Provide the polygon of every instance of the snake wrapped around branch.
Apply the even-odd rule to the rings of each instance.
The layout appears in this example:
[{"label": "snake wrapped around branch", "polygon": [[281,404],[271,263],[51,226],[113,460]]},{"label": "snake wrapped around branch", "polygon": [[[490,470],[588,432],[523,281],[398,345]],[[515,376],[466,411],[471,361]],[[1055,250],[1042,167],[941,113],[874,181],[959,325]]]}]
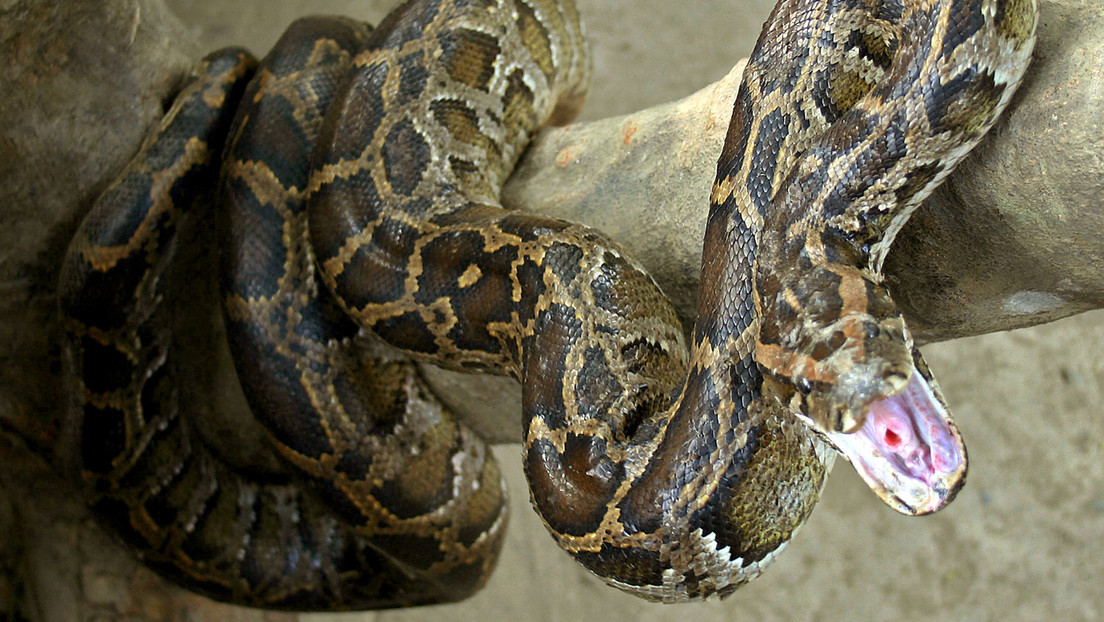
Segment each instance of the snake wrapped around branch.
[{"label": "snake wrapped around branch", "polygon": [[[508,374],[522,382],[525,468],[533,504],[559,545],[608,583],[648,598],[672,602],[727,594],[759,574],[809,516],[837,448],[887,503],[910,515],[935,511],[952,499],[965,478],[966,452],[941,396],[880,276],[885,253],[912,211],[978,141],[1009,101],[1030,57],[1036,18],[1034,0],[781,0],[769,19],[742,78],[710,202],[697,321],[688,338],[658,286],[613,242],[589,227],[500,208],[500,188],[538,128],[570,120],[582,101],[590,69],[579,15],[568,0],[409,0],[373,29],[348,19],[312,18],[297,21],[260,65],[237,48],[211,54],[181,93],[156,134],[91,209],[70,246],[58,286],[72,401],[66,423],[67,453],[99,518],[163,576],[217,599],[270,608],[325,610],[398,606],[462,599],[483,584],[494,565],[507,519],[498,467],[482,441],[433,398],[408,356],[456,369]],[[187,230],[218,240],[226,328],[243,392],[291,475],[279,477],[234,466],[195,431],[174,329],[188,309],[176,286],[190,274],[175,260]],[[213,212],[201,200],[217,186]]]}]

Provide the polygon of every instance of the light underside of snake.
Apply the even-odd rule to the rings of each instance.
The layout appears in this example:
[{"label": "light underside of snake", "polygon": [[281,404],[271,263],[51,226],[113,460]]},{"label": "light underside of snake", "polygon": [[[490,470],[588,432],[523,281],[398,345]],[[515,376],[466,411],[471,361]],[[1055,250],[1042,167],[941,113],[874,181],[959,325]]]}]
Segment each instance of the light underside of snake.
[{"label": "light underside of snake", "polygon": [[[809,516],[836,447],[886,502],[905,513],[931,513],[950,501],[964,480],[966,452],[938,391],[879,275],[885,252],[913,209],[976,143],[1007,104],[1030,56],[1036,17],[1034,0],[780,0],[745,70],[711,198],[697,323],[687,345],[672,308],[651,279],[614,243],[584,226],[501,209],[498,191],[533,133],[545,124],[567,122],[580,104],[589,72],[581,23],[572,3],[549,0],[419,0],[404,3],[374,30],[349,20],[313,18],[295,23],[259,67],[238,49],[210,55],[151,141],[95,205],[73,240],[58,287],[73,405],[66,424],[69,452],[99,517],[163,575],[213,598],[278,609],[343,609],[397,606],[461,599],[482,585],[493,568],[507,519],[498,468],[482,442],[429,395],[412,363],[378,342],[451,368],[510,374],[523,383],[525,467],[533,504],[560,545],[610,584],[652,599],[672,602],[727,594],[759,574]],[[291,475],[282,478],[234,467],[208,446],[188,422],[197,406],[181,397],[174,331],[185,304],[175,286],[189,271],[173,260],[185,229],[218,231],[227,330],[244,393]],[[200,196],[220,178],[216,214],[201,210]]]}]

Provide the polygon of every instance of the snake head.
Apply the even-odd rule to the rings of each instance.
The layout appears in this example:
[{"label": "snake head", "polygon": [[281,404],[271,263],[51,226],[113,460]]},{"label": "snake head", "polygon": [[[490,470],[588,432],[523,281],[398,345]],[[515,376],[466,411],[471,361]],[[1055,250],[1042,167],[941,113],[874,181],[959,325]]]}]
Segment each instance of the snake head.
[{"label": "snake head", "polygon": [[[964,483],[967,463],[965,446],[939,390],[885,287],[858,269],[832,265],[808,272],[813,281],[795,281],[792,285],[772,289],[778,294],[766,299],[754,358],[764,376],[763,393],[787,405],[800,419],[845,455],[873,491],[890,506],[906,515],[931,514],[949,503]],[[766,282],[768,293],[774,284]]]}]

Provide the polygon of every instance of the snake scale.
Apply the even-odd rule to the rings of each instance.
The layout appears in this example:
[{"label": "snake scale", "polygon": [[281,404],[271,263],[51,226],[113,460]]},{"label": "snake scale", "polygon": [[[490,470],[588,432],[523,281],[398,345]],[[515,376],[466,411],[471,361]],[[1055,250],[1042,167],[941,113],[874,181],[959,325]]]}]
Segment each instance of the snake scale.
[{"label": "snake scale", "polygon": [[[1012,95],[1030,56],[1036,17],[1035,0],[780,0],[744,72],[710,201],[697,320],[688,343],[670,305],[650,277],[612,241],[584,226],[501,209],[498,192],[532,135],[545,124],[567,122],[580,105],[590,71],[582,28],[573,3],[550,0],[410,0],[375,28],[333,17],[297,21],[260,65],[241,49],[222,50],[207,57],[151,139],[84,218],[67,255],[58,287],[72,402],[64,425],[67,453],[99,518],[165,577],[216,599],[285,610],[374,608],[457,600],[480,588],[494,566],[507,519],[498,468],[484,444],[431,395],[408,356],[456,369],[510,374],[523,384],[524,462],[533,504],[559,544],[608,583],[647,598],[672,602],[730,593],[769,563],[808,517],[838,448],[886,502],[905,513],[930,513],[949,502],[964,480],[966,450],[879,274],[887,249],[911,212],[988,130]],[[191,238],[218,240],[224,319],[242,390],[289,474],[257,473],[225,459],[190,423],[199,405],[185,396],[177,332],[189,302],[178,286],[191,275],[176,257]]]}]

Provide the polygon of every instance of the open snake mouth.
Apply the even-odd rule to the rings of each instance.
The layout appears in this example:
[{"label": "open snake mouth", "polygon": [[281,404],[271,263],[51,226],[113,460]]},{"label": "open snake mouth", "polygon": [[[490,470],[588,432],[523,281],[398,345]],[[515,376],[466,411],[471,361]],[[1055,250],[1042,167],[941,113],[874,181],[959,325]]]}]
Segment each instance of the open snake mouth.
[{"label": "open snake mouth", "polygon": [[957,427],[925,378],[914,369],[906,389],[897,394],[874,402],[870,405],[864,425],[854,433],[828,433],[829,440],[848,459],[871,489],[891,507],[907,515],[921,515],[935,512],[950,503],[964,483],[967,466],[966,449]]}]

